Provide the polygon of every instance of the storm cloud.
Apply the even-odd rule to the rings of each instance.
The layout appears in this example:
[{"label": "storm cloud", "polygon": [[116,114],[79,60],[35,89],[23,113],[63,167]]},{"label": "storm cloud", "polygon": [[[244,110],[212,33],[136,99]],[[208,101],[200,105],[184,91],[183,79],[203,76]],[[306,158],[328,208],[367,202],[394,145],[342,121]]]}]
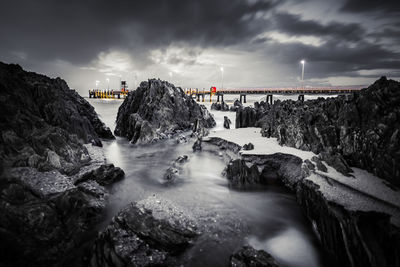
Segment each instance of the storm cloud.
[{"label": "storm cloud", "polygon": [[338,83],[350,80],[354,83],[367,83],[384,74],[398,79],[400,51],[397,34],[400,21],[394,14],[399,11],[399,5],[394,1],[376,1],[372,4],[353,0],[340,1],[330,4],[312,0],[306,1],[208,0],[183,1],[179,0],[121,1],[95,1],[5,0],[0,3],[0,60],[12,63],[18,63],[29,69],[51,75],[64,77],[70,85],[84,92],[93,85],[94,80],[104,81],[106,76],[111,77],[116,84],[120,76],[132,83],[152,77],[171,79],[180,86],[207,87],[220,82],[219,66],[224,66],[227,86],[265,86],[298,83],[298,61],[304,58],[307,62],[306,75],[309,83]]}]

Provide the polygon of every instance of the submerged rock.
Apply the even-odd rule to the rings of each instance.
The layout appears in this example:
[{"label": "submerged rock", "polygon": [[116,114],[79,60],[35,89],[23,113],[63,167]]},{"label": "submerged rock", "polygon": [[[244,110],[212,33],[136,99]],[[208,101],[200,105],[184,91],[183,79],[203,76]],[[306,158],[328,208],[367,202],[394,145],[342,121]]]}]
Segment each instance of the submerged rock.
[{"label": "submerged rock", "polygon": [[[400,110],[398,106],[400,102],[400,82],[382,77],[369,87],[351,95],[342,95],[334,98],[310,100],[303,102],[289,100],[285,101],[276,101],[273,105],[263,102],[255,104],[255,108],[246,107],[238,110],[236,114],[236,127],[262,127],[264,135],[278,138],[281,144],[305,150],[310,150],[316,154],[323,153],[322,159],[344,174],[349,175],[350,171],[349,166],[354,166],[367,170],[397,186],[400,185],[400,161],[400,140],[399,136],[400,122]],[[271,135],[267,132],[271,129]]]},{"label": "submerged rock", "polygon": [[263,250],[257,250],[250,246],[245,246],[231,256],[230,265],[232,267],[278,267],[280,266],[276,261],[270,254]]},{"label": "submerged rock", "polygon": [[215,122],[213,117],[203,105],[199,105],[190,96],[186,95],[182,89],[167,82],[155,79],[151,79],[141,83],[139,87],[134,91],[130,92],[128,96],[120,107],[118,113],[115,134],[121,136],[128,138],[134,144],[138,143],[143,144],[154,142],[158,140],[165,139],[181,132],[191,130],[201,135],[205,134],[208,128],[215,126]]},{"label": "submerged rock", "polygon": [[90,267],[105,266],[165,266],[176,265],[176,257],[189,247],[198,234],[196,224],[178,207],[167,201],[152,197],[138,203],[133,203],[129,205],[115,216],[110,224],[99,236],[95,242],[90,260]]}]

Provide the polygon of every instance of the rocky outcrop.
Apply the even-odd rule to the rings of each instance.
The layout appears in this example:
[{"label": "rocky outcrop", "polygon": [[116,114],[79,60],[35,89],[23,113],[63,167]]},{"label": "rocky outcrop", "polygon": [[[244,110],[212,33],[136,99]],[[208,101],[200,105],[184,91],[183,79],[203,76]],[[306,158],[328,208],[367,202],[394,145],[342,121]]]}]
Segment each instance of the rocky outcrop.
[{"label": "rocky outcrop", "polygon": [[0,62],[0,127],[1,131],[0,140],[0,157],[4,167],[33,167],[45,171],[57,169],[63,173],[69,174],[77,171],[81,165],[87,163],[88,153],[81,144],[91,142],[101,145],[99,138],[114,138],[111,132],[98,117],[93,107],[73,90],[69,89],[65,81],[59,78],[51,79],[45,76],[25,71],[18,65],[7,65]]},{"label": "rocky outcrop", "polygon": [[182,155],[184,156],[179,156],[172,164],[172,166],[168,168],[164,174],[163,178],[164,182],[169,184],[175,182],[178,178],[182,170],[182,165],[188,161],[189,159],[187,155]]},{"label": "rocky outcrop", "polygon": [[[103,172],[101,165],[105,163],[104,156],[101,149],[101,138],[114,138],[111,132],[100,120],[90,104],[67,86],[66,82],[59,78],[51,79],[45,76],[25,71],[19,66],[0,63],[0,182],[0,247],[1,253],[0,266],[54,266],[61,265],[71,257],[76,247],[81,245],[92,231],[94,226],[102,216],[107,200],[108,193],[100,184],[103,177],[97,175]],[[108,170],[107,178],[113,176],[114,170]],[[92,179],[80,179],[89,173]],[[96,145],[86,144],[91,142]]]},{"label": "rocky outcrop", "polygon": [[245,246],[231,256],[230,265],[232,267],[278,267],[280,266],[276,261],[270,254],[263,250],[257,250],[250,246]]},{"label": "rocky outcrop", "polygon": [[165,200],[161,200],[154,197],[151,197],[138,203],[133,203],[129,205],[115,216],[110,224],[99,236],[95,242],[90,261],[90,267],[103,266],[101,267],[114,266],[173,266],[177,265],[176,261],[179,254],[189,247],[198,234],[196,224],[189,218],[183,215],[184,213],[180,208]]},{"label": "rocky outcrop", "polygon": [[304,180],[299,186],[297,193],[297,199],[308,217],[312,221],[314,226],[323,245],[332,258],[336,259],[340,266],[352,266],[356,267],[369,266],[379,267],[384,266],[400,266],[400,229],[391,222],[390,215],[374,211],[350,210],[334,202],[328,201],[319,190],[319,186],[309,180]]},{"label": "rocky outcrop", "polygon": [[[314,157],[310,160],[303,160],[294,156],[280,153],[268,155],[250,155],[244,154],[229,163],[225,172],[229,182],[240,188],[245,187],[249,184],[259,183],[264,184],[277,178],[296,194],[296,198],[312,225],[323,246],[332,259],[340,266],[371,266],[375,267],[382,266],[399,266],[400,262],[399,252],[400,234],[400,211],[398,203],[385,197],[374,195],[369,191],[364,191],[339,182],[326,174],[327,168],[319,157]],[[383,189],[392,194],[399,193],[388,187]],[[220,147],[225,147],[226,141],[219,140]],[[217,144],[214,139],[213,143]]]},{"label": "rocky outcrop", "polygon": [[0,219],[0,248],[4,256],[0,260],[0,265],[4,264],[10,266],[53,266],[62,265],[64,261],[68,260],[68,255],[76,249],[92,231],[93,227],[102,217],[107,202],[108,192],[94,180],[87,180],[73,183],[74,177],[86,176],[87,171],[97,173],[104,160],[97,160],[94,154],[102,152],[92,148],[90,144],[87,149],[93,159],[73,177],[61,173],[57,170],[42,172],[30,167],[19,167],[8,169],[4,172],[0,180],[0,211],[2,215]]},{"label": "rocky outcrop", "polygon": [[303,178],[302,171],[302,165],[303,161],[298,157],[291,155],[279,153],[268,155],[242,155],[241,158],[232,160],[227,166],[224,172],[231,186],[241,189],[251,187],[258,184],[267,184],[276,182],[278,179],[290,188],[295,190],[297,183]]},{"label": "rocky outcrop", "polygon": [[220,103],[214,102],[213,104],[212,102],[211,109],[212,110],[225,111],[229,111],[230,109],[228,105],[224,101]]},{"label": "rocky outcrop", "polygon": [[348,165],[365,169],[395,185],[400,186],[400,165],[396,163],[400,161],[400,132],[400,83],[383,77],[372,85],[358,93],[351,95],[345,95],[334,98],[311,100],[303,102],[297,101],[277,101],[272,105],[262,102],[254,106],[257,108],[246,108],[238,110],[236,116],[236,128],[253,126],[262,127],[266,135],[270,129],[272,137],[278,137],[279,143],[305,150],[310,150],[317,154],[322,153],[323,160],[330,161],[334,167],[339,167],[339,171],[349,173]]},{"label": "rocky outcrop", "polygon": [[239,100],[236,99],[233,104],[230,108],[230,111],[236,111],[244,106],[242,104]]},{"label": "rocky outcrop", "polygon": [[199,105],[190,96],[186,95],[182,89],[167,82],[155,79],[151,79],[141,83],[139,87],[134,91],[130,92],[119,109],[117,119],[115,133],[116,135],[128,138],[132,143],[145,144],[168,138],[184,131],[191,130],[203,136],[207,132],[207,128],[211,128],[216,124],[213,117],[203,105]]},{"label": "rocky outcrop", "polygon": [[78,180],[73,184],[77,184],[90,180],[95,181],[99,184],[103,186],[106,186],[114,183],[123,179],[125,175],[124,171],[120,168],[116,167],[112,164],[102,164],[101,166],[91,171],[85,173],[78,178]]}]

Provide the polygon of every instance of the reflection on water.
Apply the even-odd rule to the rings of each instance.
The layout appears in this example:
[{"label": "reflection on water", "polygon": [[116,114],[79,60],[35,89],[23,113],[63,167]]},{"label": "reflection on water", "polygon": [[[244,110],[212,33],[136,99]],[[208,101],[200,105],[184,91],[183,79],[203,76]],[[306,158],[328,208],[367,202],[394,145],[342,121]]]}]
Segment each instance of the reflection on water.
[{"label": "reflection on water", "polygon": [[[115,140],[103,142],[107,160],[124,169],[127,177],[112,188],[113,193],[110,198],[110,202],[107,219],[104,225],[123,207],[130,202],[139,200],[152,195],[173,201],[182,207],[196,219],[203,234],[198,239],[191,249],[183,256],[182,261],[186,264],[192,266],[224,266],[228,265],[230,254],[247,242],[258,249],[264,249],[270,253],[285,266],[326,266],[323,254],[313,233],[311,225],[307,222],[296,202],[294,196],[281,187],[274,185],[269,185],[266,189],[255,191],[239,191],[228,188],[227,180],[221,174],[225,166],[224,162],[216,155],[206,152],[192,153],[193,140],[185,144],[176,144],[173,140],[145,146],[134,146],[121,137]],[[115,101],[90,100],[107,125],[113,129],[119,102]],[[183,155],[189,155],[189,161],[183,164],[178,180],[172,184],[166,184],[162,178],[166,170],[177,157]],[[217,125],[216,130],[222,129],[223,117],[225,112],[216,112]],[[229,117],[234,118],[234,113],[228,113]]]}]

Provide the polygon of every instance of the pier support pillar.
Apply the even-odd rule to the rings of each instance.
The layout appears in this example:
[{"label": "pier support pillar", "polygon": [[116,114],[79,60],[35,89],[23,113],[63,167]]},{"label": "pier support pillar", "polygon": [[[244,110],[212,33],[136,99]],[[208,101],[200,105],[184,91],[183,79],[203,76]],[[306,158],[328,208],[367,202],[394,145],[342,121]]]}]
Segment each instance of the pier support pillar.
[{"label": "pier support pillar", "polygon": [[[240,103],[245,103],[247,102],[246,99],[246,94],[240,94]],[[243,102],[242,102],[242,98],[243,98]]]},{"label": "pier support pillar", "polygon": [[220,93],[217,93],[217,101],[218,103],[221,95],[221,102],[224,102],[224,97],[223,99],[224,95]]},{"label": "pier support pillar", "polygon": [[270,94],[268,96],[267,94],[266,102],[272,105],[273,103],[273,96],[274,95]]}]

